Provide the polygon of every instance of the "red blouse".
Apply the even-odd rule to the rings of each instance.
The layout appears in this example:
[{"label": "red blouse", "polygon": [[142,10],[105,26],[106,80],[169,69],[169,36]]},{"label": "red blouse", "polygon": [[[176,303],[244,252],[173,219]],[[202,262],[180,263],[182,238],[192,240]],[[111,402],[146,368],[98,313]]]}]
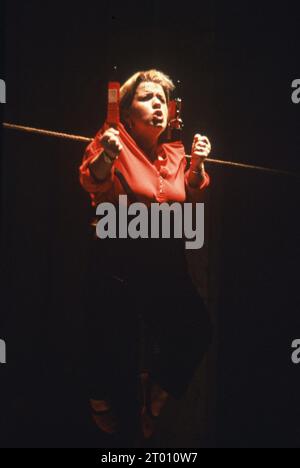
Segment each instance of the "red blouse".
[{"label": "red blouse", "polygon": [[118,129],[123,148],[118,158],[113,164],[110,176],[103,182],[96,181],[89,169],[90,162],[104,150],[99,141],[99,137],[108,127],[103,127],[86,149],[80,169],[80,181],[84,189],[90,193],[93,207],[102,202],[111,202],[117,205],[119,195],[126,194],[124,186],[116,175],[114,170],[118,169],[135,195],[136,201],[142,202],[149,206],[151,202],[161,203],[182,202],[201,202],[203,189],[209,185],[209,176],[205,172],[205,177],[199,187],[193,188],[188,185],[189,169],[185,170],[187,164],[184,146],[181,142],[163,143],[158,147],[158,158],[152,163],[125,129],[123,125],[119,124]]}]

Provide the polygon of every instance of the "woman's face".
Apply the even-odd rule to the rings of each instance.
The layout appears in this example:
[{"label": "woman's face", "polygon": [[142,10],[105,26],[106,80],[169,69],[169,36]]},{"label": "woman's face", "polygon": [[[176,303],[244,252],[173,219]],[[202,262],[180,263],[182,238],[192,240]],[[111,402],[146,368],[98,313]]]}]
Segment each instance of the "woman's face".
[{"label": "woman's face", "polygon": [[164,91],[161,85],[153,82],[143,82],[137,87],[129,113],[129,119],[131,126],[135,133],[143,133],[145,132],[150,133],[158,137],[166,128],[168,121],[168,107]]}]

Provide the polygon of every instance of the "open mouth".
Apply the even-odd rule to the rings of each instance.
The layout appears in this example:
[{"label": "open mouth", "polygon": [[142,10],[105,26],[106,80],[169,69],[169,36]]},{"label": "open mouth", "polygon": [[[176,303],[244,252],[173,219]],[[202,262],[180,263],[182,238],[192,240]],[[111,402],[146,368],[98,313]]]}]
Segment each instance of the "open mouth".
[{"label": "open mouth", "polygon": [[160,114],[157,113],[153,115],[153,123],[156,124],[163,123],[164,117],[163,119],[163,115],[162,113]]}]

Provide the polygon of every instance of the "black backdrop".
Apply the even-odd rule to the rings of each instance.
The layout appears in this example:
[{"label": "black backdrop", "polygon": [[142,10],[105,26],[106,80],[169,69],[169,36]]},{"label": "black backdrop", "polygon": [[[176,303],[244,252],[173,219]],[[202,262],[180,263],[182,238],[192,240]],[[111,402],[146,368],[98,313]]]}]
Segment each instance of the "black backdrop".
[{"label": "black backdrop", "polygon": [[[138,69],[159,68],[181,82],[180,93],[184,100],[185,142],[188,152],[194,132],[207,133],[213,144],[213,157],[299,172],[299,107],[291,103],[291,81],[299,76],[299,8],[265,7],[257,2],[244,2],[239,6],[229,2],[223,6],[215,2],[185,2],[180,6],[167,2],[88,2],[72,4],[9,1],[2,15],[5,57],[1,74],[7,85],[7,104],[1,110],[5,121],[92,136],[101,125],[105,111],[106,85],[112,65],[117,64],[121,82]],[[78,169],[84,148],[83,144],[23,134],[5,130],[1,171],[2,281],[0,335],[8,343],[8,364],[1,367],[1,446],[60,446],[91,443],[91,435],[84,421],[84,409],[80,410],[82,398],[74,370],[78,359],[84,359],[85,346],[80,333],[85,314],[79,300],[86,255],[87,222],[92,214],[88,198],[78,184]],[[297,426],[300,369],[291,363],[291,341],[300,337],[298,288],[299,232],[297,227],[299,179],[209,164],[208,170],[212,178],[207,208],[211,214],[208,243],[212,309],[217,319],[217,357],[214,370],[216,374],[214,436],[209,445],[238,447],[299,445]],[[187,442],[197,447],[206,444],[195,439]]]}]

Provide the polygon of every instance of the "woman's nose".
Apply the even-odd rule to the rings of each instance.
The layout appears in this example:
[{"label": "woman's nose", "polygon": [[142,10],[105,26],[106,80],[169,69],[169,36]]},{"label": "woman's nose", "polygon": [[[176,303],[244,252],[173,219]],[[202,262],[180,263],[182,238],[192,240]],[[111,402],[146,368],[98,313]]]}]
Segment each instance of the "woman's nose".
[{"label": "woman's nose", "polygon": [[153,103],[153,107],[158,108],[162,107],[161,106],[161,103],[159,99],[158,98],[154,98]]}]

